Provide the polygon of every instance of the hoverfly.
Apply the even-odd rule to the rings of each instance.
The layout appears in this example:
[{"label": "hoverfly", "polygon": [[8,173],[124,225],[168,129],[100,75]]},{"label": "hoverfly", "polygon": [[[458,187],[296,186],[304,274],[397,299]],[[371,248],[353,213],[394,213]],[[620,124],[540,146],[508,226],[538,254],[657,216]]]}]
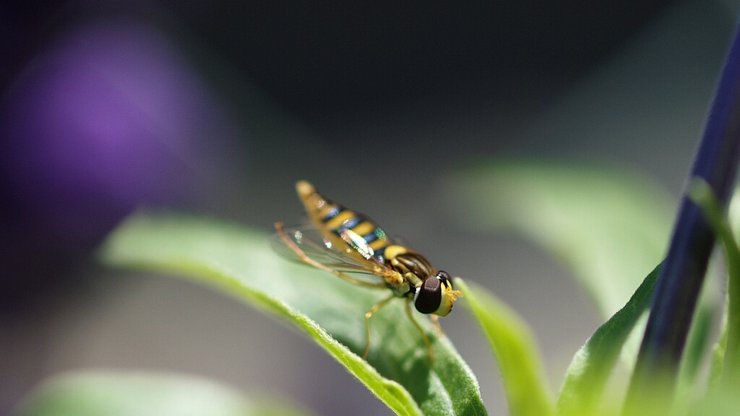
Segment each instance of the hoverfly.
[{"label": "hoverfly", "polygon": [[[311,222],[311,226],[286,228],[279,221],[275,226],[280,241],[294,258],[306,264],[330,273],[352,284],[379,289],[390,289],[391,294],[371,307],[365,314],[366,344],[362,358],[367,358],[370,345],[370,318],[394,298],[404,298],[406,315],[420,333],[428,350],[429,358],[433,359],[431,342],[413,315],[409,305],[413,303],[417,311],[431,315],[433,321],[441,331],[436,317],[450,314],[456,299],[463,294],[454,289],[450,275],[445,271],[434,268],[425,257],[388,236],[379,226],[365,215],[350,209],[323,196],[307,181],[301,180],[296,183],[296,191]],[[375,277],[371,280],[354,277],[347,273],[365,273]]]}]

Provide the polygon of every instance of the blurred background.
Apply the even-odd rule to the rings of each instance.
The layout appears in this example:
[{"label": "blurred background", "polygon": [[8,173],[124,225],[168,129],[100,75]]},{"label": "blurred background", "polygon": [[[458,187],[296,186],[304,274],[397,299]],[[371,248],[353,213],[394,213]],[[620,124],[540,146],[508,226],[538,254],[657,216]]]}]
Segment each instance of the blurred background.
[{"label": "blurred background", "polygon": [[[166,207],[232,220],[270,232],[274,220],[297,223],[303,215],[292,186],[298,178],[310,179],[324,194],[370,215],[393,234],[399,234],[443,268],[488,287],[525,317],[537,336],[554,389],[573,354],[601,320],[585,292],[570,279],[567,268],[518,236],[485,234],[460,225],[442,187],[449,176],[486,157],[574,160],[619,167],[645,175],[678,198],[737,16],[737,1],[610,1],[597,4],[576,1],[347,3],[343,2],[180,2],[144,0],[129,2],[3,2],[0,8],[0,231],[0,414],[6,414],[38,381],[63,370],[92,367],[143,368],[189,372],[225,381],[252,395],[281,394],[320,414],[385,415],[386,408],[320,349],[294,331],[229,298],[179,280],[109,271],[96,264],[93,250],[121,219],[139,207]],[[444,320],[446,331],[479,377],[483,398],[494,414],[506,411],[495,365],[474,324],[459,312]]]}]

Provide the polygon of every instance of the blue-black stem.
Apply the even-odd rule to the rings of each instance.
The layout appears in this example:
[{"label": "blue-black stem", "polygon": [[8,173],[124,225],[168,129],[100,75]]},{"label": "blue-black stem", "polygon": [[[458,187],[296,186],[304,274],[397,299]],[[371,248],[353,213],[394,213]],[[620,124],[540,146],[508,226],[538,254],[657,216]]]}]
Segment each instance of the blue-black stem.
[{"label": "blue-black stem", "polygon": [[[673,380],[676,374],[703,281],[715,238],[699,207],[684,195],[665,262],[655,289],[650,315],[641,346],[628,394],[626,413],[631,413],[630,408],[639,405],[645,395],[654,391],[655,383]],[[722,74],[689,179],[696,177],[704,179],[712,189],[720,202],[726,209],[735,180],[740,149],[740,29],[737,29]],[[670,394],[673,384],[664,386]],[[659,374],[661,379],[655,380]]]}]

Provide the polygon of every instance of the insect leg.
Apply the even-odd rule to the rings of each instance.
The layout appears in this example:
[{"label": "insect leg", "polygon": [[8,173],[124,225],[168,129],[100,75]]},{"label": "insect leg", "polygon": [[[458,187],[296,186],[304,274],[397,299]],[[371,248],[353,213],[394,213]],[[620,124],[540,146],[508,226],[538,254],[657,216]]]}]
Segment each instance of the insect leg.
[{"label": "insect leg", "polygon": [[407,315],[413,324],[420,333],[428,351],[428,357],[431,364],[434,360],[434,355],[432,347],[431,342],[421,326],[418,322],[414,317],[411,310],[410,305],[413,300],[409,297],[405,305],[405,310]]},{"label": "insect leg", "polygon": [[379,282],[378,283],[370,282],[354,278],[346,274],[331,268],[314,260],[307,256],[303,250],[293,241],[288,237],[283,228],[283,224],[280,222],[276,222],[274,226],[283,243],[289,248],[296,253],[300,260],[309,265],[324,271],[331,273],[340,278],[350,283],[360,286],[385,289],[386,287],[385,283]]},{"label": "insect leg", "polygon": [[431,315],[430,317],[432,322],[434,325],[435,331],[438,337],[440,337],[444,336],[444,332],[439,320],[439,316],[437,315]]},{"label": "insect leg", "polygon": [[389,302],[397,296],[392,295],[383,299],[374,305],[369,311],[365,313],[366,344],[363,354],[363,358],[366,359],[369,352],[370,344],[370,329],[369,322],[370,318]]}]

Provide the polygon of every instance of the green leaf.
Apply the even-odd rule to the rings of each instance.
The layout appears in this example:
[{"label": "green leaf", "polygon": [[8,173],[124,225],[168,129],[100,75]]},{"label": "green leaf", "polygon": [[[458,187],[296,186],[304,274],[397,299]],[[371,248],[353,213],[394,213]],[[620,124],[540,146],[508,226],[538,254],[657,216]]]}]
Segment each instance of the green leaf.
[{"label": "green leaf", "polygon": [[693,403],[687,412],[685,407],[681,409],[680,413],[676,411],[676,414],[685,414],[689,416],[704,416],[708,415],[715,416],[736,416],[740,407],[740,395],[738,395],[738,390],[737,385],[733,386],[716,386],[708,391],[703,398]]},{"label": "green leaf", "polygon": [[728,210],[728,218],[734,235],[740,235],[740,184],[735,189],[734,193],[729,205]]},{"label": "green leaf", "polygon": [[707,298],[707,290],[703,287],[702,292],[688,336],[681,361],[679,376],[676,391],[676,398],[687,403],[694,401],[695,397],[704,393],[704,386],[697,382],[700,378],[703,365],[707,362],[707,353],[710,348],[716,312],[716,307]]},{"label": "green leaf", "polygon": [[405,315],[402,300],[393,301],[371,319],[372,335],[368,362],[359,357],[365,346],[364,313],[390,292],[384,290],[375,290],[352,285],[324,272],[279,259],[270,248],[268,236],[239,226],[189,216],[141,213],[129,219],[115,231],[104,246],[102,257],[109,265],[172,273],[212,286],[268,313],[283,319],[305,333],[330,354],[394,412],[403,415],[471,415],[486,414],[475,377],[446,337],[438,337],[428,320],[420,316],[419,320],[433,344],[435,357],[433,366],[429,363],[426,349],[419,333]]},{"label": "green leaf", "polygon": [[528,327],[518,315],[504,303],[478,285],[468,284],[459,278],[454,281],[465,295],[463,304],[469,308],[483,330],[493,351],[501,373],[502,381],[509,406],[511,416],[545,416],[553,414],[553,406],[536,346]]},{"label": "green leaf", "polygon": [[673,211],[672,199],[664,190],[647,179],[631,171],[572,163],[542,163],[526,161],[501,161],[483,163],[453,176],[449,183],[450,196],[447,200],[455,201],[456,216],[476,230],[510,230],[529,238],[557,256],[573,270],[578,281],[589,290],[604,317],[610,317],[623,305],[646,274],[663,256],[669,234]]},{"label": "green leaf", "polygon": [[256,402],[247,399],[233,389],[210,380],[188,376],[164,373],[105,371],[98,370],[63,374],[55,377],[44,383],[26,399],[16,413],[19,416],[135,416],[146,415],[169,416],[295,416],[308,414],[297,409],[263,400]]},{"label": "green leaf", "polygon": [[599,407],[603,404],[600,400],[605,385],[619,356],[622,347],[641,316],[649,307],[656,280],[660,273],[660,264],[647,276],[623,308],[611,317],[608,321],[601,325],[575,355],[566,373],[566,377],[558,399],[558,414],[567,415],[584,415],[600,414],[604,409]]},{"label": "green leaf", "polygon": [[728,301],[727,314],[723,330],[727,333],[722,335],[720,342],[725,344],[715,348],[716,354],[723,354],[724,363],[721,368],[722,374],[720,381],[730,386],[740,386],[740,249],[734,237],[729,223],[711,189],[707,183],[700,179],[694,179],[690,185],[688,193],[691,199],[702,208],[705,217],[717,236],[724,249],[728,274]]}]

